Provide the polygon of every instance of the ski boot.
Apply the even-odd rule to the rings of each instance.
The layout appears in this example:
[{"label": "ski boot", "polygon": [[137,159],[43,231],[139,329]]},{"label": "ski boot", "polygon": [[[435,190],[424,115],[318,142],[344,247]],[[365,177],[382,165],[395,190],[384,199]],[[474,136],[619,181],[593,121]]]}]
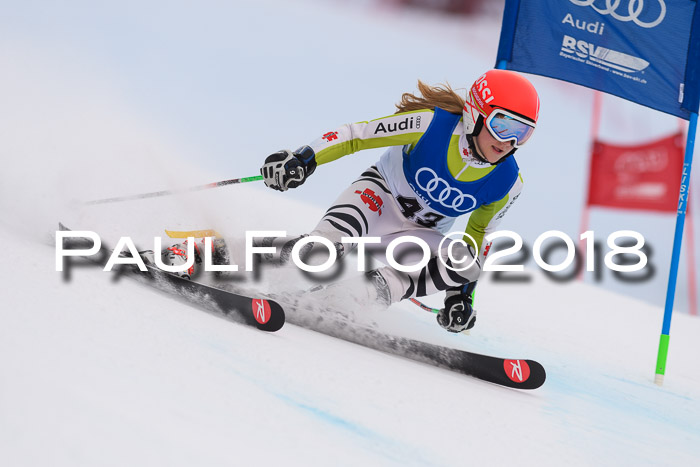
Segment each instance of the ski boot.
[{"label": "ski boot", "polygon": [[[188,241],[187,241],[173,245],[162,250],[161,257],[164,264],[168,266],[182,266],[188,262]],[[200,249],[195,240],[194,247],[195,260],[191,267],[183,271],[171,273],[182,278],[191,280],[195,270],[195,265],[202,262],[201,256],[199,253]]]},{"label": "ski boot", "polygon": [[[186,264],[188,259],[188,240],[163,249],[161,255],[163,263],[169,266],[180,266]],[[204,258],[205,239],[201,238],[194,241],[194,248],[195,260],[191,267],[184,271],[172,273],[186,279],[192,279],[195,273],[199,274],[199,270],[203,269],[202,265]],[[229,264],[229,254],[224,240],[219,238],[212,238],[212,253],[211,260],[213,265],[222,265]],[[217,276],[222,273],[216,272]]]}]

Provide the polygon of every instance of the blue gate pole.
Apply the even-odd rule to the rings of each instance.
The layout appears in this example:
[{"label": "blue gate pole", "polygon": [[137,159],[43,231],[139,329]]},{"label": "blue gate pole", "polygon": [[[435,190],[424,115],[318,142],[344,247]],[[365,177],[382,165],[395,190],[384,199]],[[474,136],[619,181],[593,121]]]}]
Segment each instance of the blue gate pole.
[{"label": "blue gate pole", "polygon": [[662,386],[665,373],[670,336],[670,329],[675,293],[679,261],[689,193],[689,186],[698,117],[698,113],[691,113],[690,118],[680,188],[676,223],[669,278],[666,297],[663,324],[660,338],[654,383]]}]

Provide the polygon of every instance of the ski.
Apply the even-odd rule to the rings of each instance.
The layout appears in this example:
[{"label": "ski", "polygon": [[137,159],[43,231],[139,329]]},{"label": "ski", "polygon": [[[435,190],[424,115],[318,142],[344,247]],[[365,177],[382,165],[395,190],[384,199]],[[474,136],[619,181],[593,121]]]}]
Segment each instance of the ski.
[{"label": "ski", "polygon": [[[145,259],[144,262],[147,268],[147,272],[142,272],[135,266],[127,268],[132,273],[128,275],[143,283],[170,294],[176,295],[186,299],[189,303],[233,321],[252,326],[263,331],[274,332],[282,328],[285,322],[285,314],[281,305],[274,300],[235,293],[215,287],[179,277],[161,270]],[[101,250],[104,256],[109,256],[112,252],[104,246]],[[65,225],[59,223],[59,230],[70,231]],[[96,262],[101,262],[95,257],[89,257]]]},{"label": "ski", "polygon": [[263,298],[257,298],[228,291],[179,277],[163,271],[152,265],[146,264],[148,271],[145,275],[149,284],[166,291],[173,292],[183,297],[197,306],[207,308],[223,316],[267,332],[275,332],[282,328],[285,322],[285,314],[283,308],[276,301]]},{"label": "ski", "polygon": [[289,304],[284,297],[278,298],[288,312],[288,320],[292,324],[379,351],[444,369],[510,388],[531,390],[541,387],[546,379],[545,369],[540,363],[529,359],[501,358],[427,343],[409,338],[393,336],[369,327],[346,321],[341,321],[323,315],[323,311],[311,313],[296,304]]},{"label": "ski", "polygon": [[[529,390],[539,388],[546,380],[545,368],[535,360],[496,357],[427,343],[409,338],[394,336],[338,317],[344,314],[325,306],[325,310],[314,310],[312,306],[301,304],[303,296],[290,296],[270,294],[261,294],[254,298],[243,292],[233,292],[182,278],[160,270],[152,264],[146,263],[147,272],[140,272],[137,268],[130,266],[137,273],[129,275],[160,290],[183,297],[198,307],[210,310],[227,318],[271,332],[279,330],[287,320],[292,324],[368,348],[472,377],[491,383],[511,388]],[[111,254],[110,250],[101,248],[105,256]],[[63,224],[59,224],[60,230],[69,230]]]}]

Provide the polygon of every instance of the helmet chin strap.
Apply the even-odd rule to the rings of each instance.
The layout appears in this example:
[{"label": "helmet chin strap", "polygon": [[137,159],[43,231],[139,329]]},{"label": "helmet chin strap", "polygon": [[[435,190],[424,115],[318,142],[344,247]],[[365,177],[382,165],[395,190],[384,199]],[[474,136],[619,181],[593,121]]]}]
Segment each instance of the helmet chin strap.
[{"label": "helmet chin strap", "polygon": [[477,137],[482,130],[484,121],[483,116],[479,115],[475,124],[474,129],[471,134],[467,135],[467,139],[470,151],[475,158],[482,162],[487,163],[491,165],[497,165],[505,161],[509,157],[513,155],[516,152],[517,148],[513,148],[511,151],[494,163],[487,160],[478,150],[474,141],[474,138]]}]

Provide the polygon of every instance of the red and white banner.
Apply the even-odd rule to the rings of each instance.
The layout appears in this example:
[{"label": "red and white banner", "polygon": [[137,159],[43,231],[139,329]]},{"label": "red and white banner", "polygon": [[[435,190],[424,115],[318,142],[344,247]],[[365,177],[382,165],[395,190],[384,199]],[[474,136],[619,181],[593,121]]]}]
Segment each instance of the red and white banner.
[{"label": "red and white banner", "polygon": [[676,212],[683,167],[683,135],[679,133],[675,135],[644,145],[636,146],[617,146],[595,141],[590,167],[589,186],[587,205],[666,212]]}]

